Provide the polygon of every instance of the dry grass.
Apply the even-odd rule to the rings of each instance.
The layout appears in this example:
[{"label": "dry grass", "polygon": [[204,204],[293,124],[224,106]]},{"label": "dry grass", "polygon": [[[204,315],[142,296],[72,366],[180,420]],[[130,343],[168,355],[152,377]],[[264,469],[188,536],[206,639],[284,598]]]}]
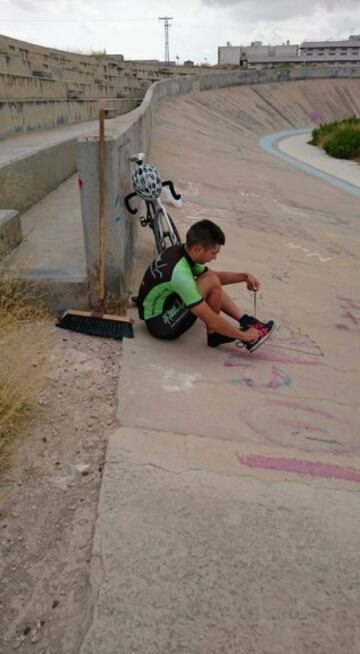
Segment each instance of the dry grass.
[{"label": "dry grass", "polygon": [[34,368],[35,360],[33,348],[21,347],[20,352],[18,340],[10,346],[8,340],[6,344],[2,343],[0,347],[2,367],[0,373],[0,463],[9,455],[10,446],[14,444],[14,439],[29,420],[33,418],[36,407],[35,397],[41,386],[41,377],[39,369]]},{"label": "dry grass", "polygon": [[0,268],[0,359],[1,363],[0,372],[0,462],[8,455],[15,438],[24,426],[33,417],[37,404],[36,399],[46,377],[46,371],[44,364],[49,347],[46,336],[46,320],[50,317],[49,313],[41,298],[41,294],[37,285],[27,285],[17,276],[6,277],[5,263]]},{"label": "dry grass", "polygon": [[49,313],[41,294],[41,288],[38,283],[24,282],[21,272],[13,273],[8,273],[11,264],[11,260],[9,257],[0,262],[0,342],[5,338],[9,331],[16,328],[21,324],[28,323],[34,320],[45,319],[49,317]]}]

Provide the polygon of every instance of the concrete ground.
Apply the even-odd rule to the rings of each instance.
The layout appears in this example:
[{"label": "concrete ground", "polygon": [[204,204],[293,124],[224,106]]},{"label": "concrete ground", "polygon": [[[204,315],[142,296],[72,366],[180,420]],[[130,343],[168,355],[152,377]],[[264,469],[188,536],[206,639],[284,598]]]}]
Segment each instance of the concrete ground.
[{"label": "concrete ground", "polygon": [[[314,654],[360,654],[360,519],[359,361],[357,353],[360,321],[358,199],[263,152],[257,143],[260,135],[287,125],[261,123],[259,110],[241,97],[242,124],[248,107],[250,129],[239,128],[239,89],[228,89],[169,100],[158,112],[150,158],[164,175],[176,180],[185,201],[182,209],[169,208],[183,236],[191,223],[206,216],[224,228],[228,240],[213,268],[253,272],[261,280],[257,316],[276,319],[278,327],[270,341],[252,355],[229,345],[211,351],[206,345],[204,328],[198,323],[179,342],[165,343],[151,339],[141,322],[136,321],[136,339],[124,342],[119,390],[119,428],[110,438],[99,505],[92,564],[92,603],[81,654]],[[152,238],[142,231],[133,291],[152,256]],[[232,286],[229,294],[249,313],[253,308],[251,295],[243,286]]]}]

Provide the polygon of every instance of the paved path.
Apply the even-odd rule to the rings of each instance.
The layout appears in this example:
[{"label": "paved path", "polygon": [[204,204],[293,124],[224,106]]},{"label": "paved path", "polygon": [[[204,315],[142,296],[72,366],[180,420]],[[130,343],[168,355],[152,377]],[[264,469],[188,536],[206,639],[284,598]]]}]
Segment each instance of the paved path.
[{"label": "paved path", "polygon": [[360,188],[360,167],[358,162],[342,159],[337,159],[328,155],[324,150],[309,144],[311,137],[311,131],[304,134],[295,134],[279,142],[278,146],[280,151],[290,155],[296,159],[309,164],[329,174],[329,180],[331,183],[331,177],[335,177],[343,180],[349,183],[349,185],[355,186]]},{"label": "paved path", "polygon": [[339,160],[328,156],[324,151],[312,146],[308,144],[311,134],[307,128],[296,130],[287,130],[268,134],[260,139],[259,144],[265,151],[280,158],[303,171],[313,175],[336,187],[360,197],[360,168],[359,164],[353,161]]},{"label": "paved path", "polygon": [[[119,391],[119,429],[110,438],[101,494],[92,565],[93,604],[80,654],[315,654],[360,654],[360,615],[359,552],[360,522],[359,360],[357,354],[360,320],[358,199],[267,154],[257,145],[261,130],[238,130],[237,106],[245,107],[238,88],[173,99],[160,108],[150,157],[166,176],[177,180],[184,197],[183,209],[170,209],[183,235],[192,221],[206,217],[217,221],[227,234],[227,242],[213,268],[253,271],[262,281],[258,304],[259,318],[275,318],[279,326],[271,341],[252,356],[227,345],[215,351],[206,348],[204,328],[198,324],[178,342],[164,343],[150,339],[141,323],[136,323],[136,339],[124,343]],[[152,256],[152,240],[142,230],[135,291],[142,269]],[[232,296],[247,312],[252,310],[252,297],[243,287],[229,287]],[[262,133],[286,128],[286,124],[263,124]]]}]

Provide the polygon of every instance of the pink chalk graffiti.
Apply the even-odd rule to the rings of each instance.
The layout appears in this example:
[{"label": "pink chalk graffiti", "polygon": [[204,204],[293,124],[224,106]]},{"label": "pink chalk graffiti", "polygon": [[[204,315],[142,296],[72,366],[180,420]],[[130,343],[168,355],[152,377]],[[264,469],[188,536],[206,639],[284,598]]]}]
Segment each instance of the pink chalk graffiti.
[{"label": "pink chalk graffiti", "polygon": [[313,112],[309,114],[309,117],[312,122],[318,125],[320,125],[322,121],[322,117],[320,113],[316,112]]},{"label": "pink chalk graffiti", "polygon": [[323,462],[310,461],[302,459],[297,459],[270,457],[259,455],[254,455],[242,456],[238,453],[235,453],[240,463],[248,467],[279,471],[284,472],[289,472],[304,476],[317,477],[331,479],[336,479],[360,483],[360,470],[350,467],[321,463]]},{"label": "pink chalk graffiti", "polygon": [[[273,363],[289,364],[309,366],[325,366],[326,364],[320,360],[324,356],[318,344],[306,334],[302,334],[300,329],[290,324],[284,319],[278,327],[270,341],[256,353],[256,359],[262,361],[267,361]],[[253,357],[244,349],[240,350],[235,348],[229,351],[224,367],[242,366],[246,360]]]},{"label": "pink chalk graffiti", "polygon": [[[333,446],[325,448],[329,452],[347,454],[354,453],[360,448],[360,444],[347,420],[338,418],[330,412],[296,400],[275,398],[270,398],[254,406],[247,407],[242,411],[241,420],[250,430],[264,441],[284,447],[290,447],[299,446],[306,451],[313,451],[315,447],[319,449],[315,444],[310,445],[298,440],[302,437],[313,442],[324,440],[321,446],[323,452],[325,443]],[[337,430],[343,437],[347,433],[351,439],[351,445],[344,446],[341,442],[332,439],[330,431],[333,425],[337,425]],[[327,436],[328,440],[312,438],[312,434],[323,434]],[[261,416],[261,412],[265,412],[265,416]],[[286,410],[281,413],[281,409]],[[271,433],[269,428],[271,425]]]},{"label": "pink chalk graffiti", "polygon": [[279,423],[294,430],[302,431],[306,431],[310,430],[315,433],[327,433],[326,429],[317,426],[311,425],[305,421],[286,419],[288,418],[282,418],[284,419],[279,419]]},{"label": "pink chalk graffiti", "polygon": [[[292,381],[292,376],[272,365],[272,368],[269,381],[265,383],[263,382],[258,382],[251,376],[244,376],[239,378],[235,378],[231,380],[233,384],[245,385],[248,387],[258,391],[265,390],[276,390],[282,387],[287,387],[291,385]],[[252,376],[254,373],[258,369],[245,364],[240,364],[246,374],[250,368]]]},{"label": "pink chalk graffiti", "polygon": [[341,316],[347,320],[350,321],[351,325],[355,325],[356,326],[360,324],[360,304],[351,299],[342,297],[337,297],[340,302],[340,306],[343,312]]},{"label": "pink chalk graffiti", "polygon": [[[325,366],[326,364],[313,355],[307,354],[300,356],[288,354],[286,351],[282,351],[273,345],[267,344],[262,347],[264,348],[256,353],[256,359],[273,363],[289,364],[311,366]],[[224,364],[225,367],[231,367],[242,366],[246,360],[253,356],[246,351],[237,349],[231,349]]]}]

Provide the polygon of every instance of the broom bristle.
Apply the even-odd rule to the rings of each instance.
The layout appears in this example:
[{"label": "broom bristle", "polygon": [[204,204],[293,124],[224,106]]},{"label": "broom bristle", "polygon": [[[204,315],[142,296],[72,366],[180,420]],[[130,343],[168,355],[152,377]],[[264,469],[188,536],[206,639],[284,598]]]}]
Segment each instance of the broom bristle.
[{"label": "broom bristle", "polygon": [[66,311],[55,325],[58,327],[80,333],[97,336],[117,339],[130,338],[134,338],[133,328],[132,324],[126,319],[123,323],[120,318],[114,319],[108,316],[94,316],[90,313],[87,315],[81,315],[73,314],[69,311]]}]

